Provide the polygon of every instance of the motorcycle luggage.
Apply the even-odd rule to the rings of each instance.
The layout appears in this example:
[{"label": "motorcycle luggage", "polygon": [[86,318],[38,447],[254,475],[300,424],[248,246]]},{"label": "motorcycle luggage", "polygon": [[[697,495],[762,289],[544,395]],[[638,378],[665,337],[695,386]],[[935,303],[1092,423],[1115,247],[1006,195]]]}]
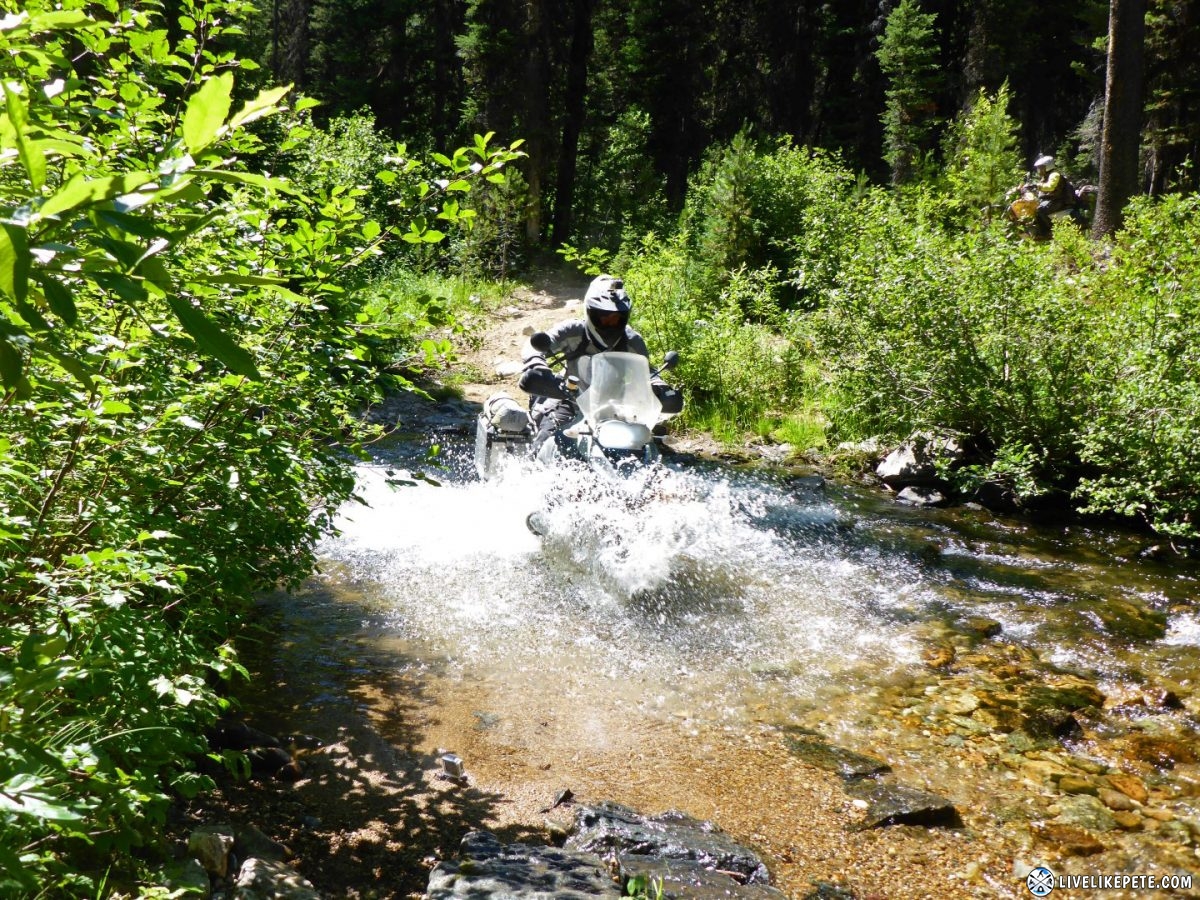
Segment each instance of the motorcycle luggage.
[{"label": "motorcycle luggage", "polygon": [[528,447],[533,437],[532,421],[526,411],[507,393],[499,393],[488,398],[477,418],[474,462],[477,471],[481,478],[487,479],[496,473],[507,455],[527,455]]},{"label": "motorcycle luggage", "polygon": [[506,393],[499,393],[492,396],[485,402],[484,412],[489,422],[497,431],[509,434],[522,433],[531,429],[531,421],[527,412],[518,404],[516,400]]}]

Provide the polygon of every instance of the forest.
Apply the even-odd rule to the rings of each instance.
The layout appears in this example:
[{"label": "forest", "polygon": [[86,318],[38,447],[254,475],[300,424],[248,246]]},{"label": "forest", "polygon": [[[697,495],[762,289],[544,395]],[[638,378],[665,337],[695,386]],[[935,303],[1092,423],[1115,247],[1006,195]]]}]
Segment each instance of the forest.
[{"label": "forest", "polygon": [[[683,423],[735,442],[750,434],[837,461],[840,447],[871,437],[897,442],[920,430],[954,433],[973,451],[968,464],[948,474],[965,497],[987,489],[1016,511],[1064,505],[1150,530],[1183,552],[1200,528],[1200,202],[1197,192],[1197,4],[1193,2],[775,2],[407,0],[0,0],[0,379],[0,888],[6,895],[93,896],[154,881],[171,802],[212,787],[211,764],[241,771],[242,757],[208,753],[202,734],[230,706],[228,685],[244,674],[233,641],[257,591],[302,581],[335,511],[355,490],[350,464],[378,434],[355,413],[452,354],[474,314],[547,259],[624,275],[653,354],[676,348],[689,403]],[[1004,218],[1008,192],[1046,152],[1074,183],[1100,187],[1094,227],[1056,226],[1051,240],[1034,240]]]}]

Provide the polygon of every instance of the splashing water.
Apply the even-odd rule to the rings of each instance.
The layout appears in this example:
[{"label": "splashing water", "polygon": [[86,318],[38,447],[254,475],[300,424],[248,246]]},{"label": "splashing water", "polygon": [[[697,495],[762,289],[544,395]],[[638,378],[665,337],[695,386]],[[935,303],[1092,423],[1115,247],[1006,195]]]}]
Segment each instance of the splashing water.
[{"label": "splashing water", "polygon": [[[499,661],[559,655],[573,661],[559,678],[584,678],[588,669],[611,674],[630,665],[662,682],[655,690],[678,689],[678,672],[704,670],[691,698],[734,693],[763,671],[786,676],[793,690],[807,695],[827,685],[832,673],[868,675],[915,660],[915,644],[899,631],[888,610],[917,600],[925,589],[911,565],[876,569],[836,553],[839,514],[826,500],[759,481],[662,468],[610,478],[581,466],[563,465],[553,468],[510,466],[499,479],[484,482],[457,480],[392,489],[383,470],[365,467],[358,473],[365,506],[350,506],[339,523],[340,535],[323,546],[323,555],[341,565],[344,579],[357,582],[387,626],[459,665],[505,665]],[[541,538],[525,527],[531,513]]]}]

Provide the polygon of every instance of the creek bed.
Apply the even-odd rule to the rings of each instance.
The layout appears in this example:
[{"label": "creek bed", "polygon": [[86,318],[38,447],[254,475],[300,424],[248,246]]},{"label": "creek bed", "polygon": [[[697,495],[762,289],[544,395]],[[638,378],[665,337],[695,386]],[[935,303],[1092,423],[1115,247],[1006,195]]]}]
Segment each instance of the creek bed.
[{"label": "creek bed", "polygon": [[[816,882],[844,885],[858,896],[923,897],[947,886],[955,896],[1027,896],[1023,871],[1042,862],[1061,874],[1180,874],[1200,870],[1200,742],[1197,737],[1200,624],[1196,569],[1150,552],[1146,537],[1077,527],[1039,526],[973,509],[913,511],[870,491],[809,478],[763,476],[714,466],[672,466],[655,481],[598,482],[590,472],[513,468],[496,481],[480,482],[453,448],[439,484],[404,484],[405,450],[358,471],[364,505],[351,504],[321,551],[323,573],[297,592],[266,602],[277,619],[276,667],[291,670],[292,726],[315,731],[338,705],[368,720],[382,742],[408,755],[421,791],[454,792],[436,777],[436,757],[450,749],[465,760],[476,812],[427,826],[438,853],[449,853],[467,827],[502,828],[517,836],[569,818],[569,807],[547,809],[563,787],[588,800],[611,800],[653,813],[675,808],[715,822],[762,853],[785,892],[805,897]],[[859,830],[865,807],[833,769],[796,753],[796,736],[887,762],[890,780],[949,798],[961,816],[960,828],[907,825]],[[524,523],[536,509],[546,536],[534,537]]]}]

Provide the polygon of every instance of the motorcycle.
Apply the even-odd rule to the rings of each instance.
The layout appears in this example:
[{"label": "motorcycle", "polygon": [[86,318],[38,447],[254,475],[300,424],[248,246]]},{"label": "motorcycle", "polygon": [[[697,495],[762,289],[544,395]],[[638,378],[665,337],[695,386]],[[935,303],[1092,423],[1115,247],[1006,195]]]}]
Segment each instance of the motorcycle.
[{"label": "motorcycle", "polygon": [[[631,465],[650,465],[661,459],[661,438],[653,433],[655,426],[675,414],[662,412],[662,403],[653,391],[652,378],[678,364],[678,354],[672,350],[665,355],[663,365],[652,372],[647,359],[639,354],[615,351],[606,351],[579,359],[579,378],[567,380],[575,417],[533,452],[535,429],[532,418],[509,394],[497,394],[488,399],[476,422],[475,465],[481,478],[490,479],[512,458],[532,458],[547,464],[559,456],[583,460],[595,469],[614,472]],[[540,353],[551,353],[550,337],[540,332],[531,337],[531,343]]]},{"label": "motorcycle", "polygon": [[[1048,240],[1051,234],[1037,215],[1041,197],[1032,183],[1025,183],[1011,190],[1008,195],[1017,194],[1006,208],[1005,214],[1008,221],[1019,228],[1021,232],[1036,239]],[[1067,219],[1082,227],[1088,227],[1094,210],[1097,188],[1092,185],[1083,185],[1075,191],[1075,204],[1050,213],[1051,224]]]}]

